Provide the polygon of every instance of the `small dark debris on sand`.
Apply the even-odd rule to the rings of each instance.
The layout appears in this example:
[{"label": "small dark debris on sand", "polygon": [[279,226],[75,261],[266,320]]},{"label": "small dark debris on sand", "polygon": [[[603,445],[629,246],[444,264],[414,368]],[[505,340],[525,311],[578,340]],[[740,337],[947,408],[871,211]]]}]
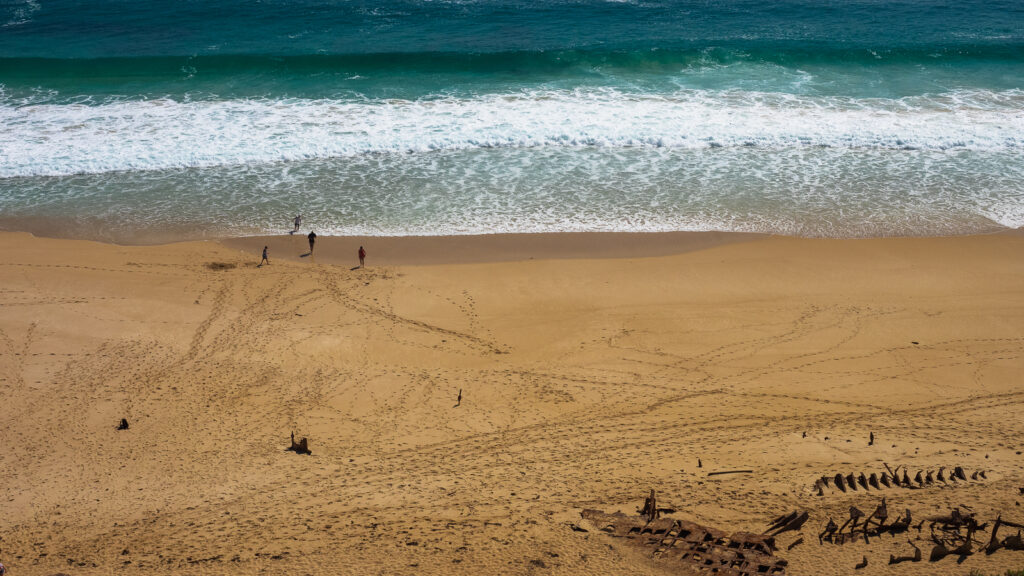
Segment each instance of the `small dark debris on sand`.
[{"label": "small dark debris on sand", "polygon": [[308,442],[306,438],[303,438],[298,442],[295,441],[294,431],[291,434],[291,446],[285,450],[295,452],[299,454],[311,455],[311,452],[308,447]]}]

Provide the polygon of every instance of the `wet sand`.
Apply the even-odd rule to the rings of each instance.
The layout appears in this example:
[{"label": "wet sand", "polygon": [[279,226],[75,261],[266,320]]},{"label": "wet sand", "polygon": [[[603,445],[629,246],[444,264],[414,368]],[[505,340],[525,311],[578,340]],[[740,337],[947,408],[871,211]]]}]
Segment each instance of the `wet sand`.
[{"label": "wet sand", "polygon": [[321,264],[358,265],[357,251],[360,246],[367,247],[369,260],[376,265],[426,265],[505,262],[544,259],[629,258],[667,256],[765,237],[757,234],[714,232],[505,234],[454,236],[402,237],[317,237],[313,253],[309,254],[307,231],[292,235],[241,237],[223,240],[222,244],[247,252],[260,254],[264,246],[268,246],[272,254],[289,261],[297,261],[314,255]]},{"label": "wet sand", "polygon": [[[826,240],[720,235],[561,235],[411,239],[320,238],[314,261],[300,236],[128,247],[2,232],[0,243],[0,558],[12,575],[91,574],[679,574],[680,565],[597,531],[578,532],[582,508],[635,512],[650,489],[681,518],[729,531],[761,532],[778,515],[804,509],[811,515],[803,529],[777,538],[790,574],[994,574],[1024,566],[1024,552],[1007,551],[927,562],[927,529],[843,545],[819,544],[816,536],[830,516],[842,523],[852,505],[870,513],[884,495],[892,518],[909,507],[917,520],[966,505],[981,519],[1024,521],[1024,418],[1024,236],[1018,233],[953,238]],[[814,490],[821,475],[883,471],[885,464],[916,470],[984,471],[986,478],[907,489]],[[888,566],[888,558],[911,552],[910,540],[925,549],[925,561]],[[285,451],[292,432],[309,440],[311,457]],[[360,243],[368,250],[367,268],[353,270]],[[256,267],[263,244],[270,245],[271,266]],[[710,471],[753,469],[751,474],[708,476]]]}]

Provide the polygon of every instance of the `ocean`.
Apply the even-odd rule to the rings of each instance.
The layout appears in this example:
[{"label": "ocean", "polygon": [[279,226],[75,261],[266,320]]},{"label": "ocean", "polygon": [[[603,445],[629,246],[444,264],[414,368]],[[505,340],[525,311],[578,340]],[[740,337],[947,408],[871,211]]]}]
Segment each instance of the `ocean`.
[{"label": "ocean", "polygon": [[320,235],[437,235],[579,231],[743,231],[817,237],[919,236],[981,233],[1024,226],[1024,3],[1020,0],[534,0],[179,0],[0,0],[0,228],[124,242],[284,233],[297,213]]}]

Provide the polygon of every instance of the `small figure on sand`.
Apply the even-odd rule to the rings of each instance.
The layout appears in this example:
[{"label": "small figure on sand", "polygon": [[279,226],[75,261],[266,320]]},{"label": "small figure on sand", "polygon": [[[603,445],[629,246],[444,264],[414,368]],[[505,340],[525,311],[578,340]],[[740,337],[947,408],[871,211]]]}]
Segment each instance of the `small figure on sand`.
[{"label": "small figure on sand", "polygon": [[302,219],[301,215],[296,215],[294,219],[294,228],[292,232],[293,234],[299,231]]},{"label": "small figure on sand", "polygon": [[458,407],[461,405],[462,393],[462,389],[459,389],[457,401],[456,405],[454,405],[454,407]]},{"label": "small figure on sand", "polygon": [[364,250],[363,246],[360,246],[358,252],[359,264],[361,268],[364,267],[364,262],[366,254],[365,250]]},{"label": "small figure on sand", "polygon": [[309,247],[309,252],[311,256],[314,250],[314,246],[317,236],[312,230],[308,235]]},{"label": "small figure on sand", "polygon": [[2,562],[0,562],[0,576],[4,576],[6,573],[6,569]]},{"label": "small figure on sand", "polygon": [[262,253],[262,259],[259,265],[260,268],[264,263],[269,264],[268,253],[268,246],[264,246]]}]

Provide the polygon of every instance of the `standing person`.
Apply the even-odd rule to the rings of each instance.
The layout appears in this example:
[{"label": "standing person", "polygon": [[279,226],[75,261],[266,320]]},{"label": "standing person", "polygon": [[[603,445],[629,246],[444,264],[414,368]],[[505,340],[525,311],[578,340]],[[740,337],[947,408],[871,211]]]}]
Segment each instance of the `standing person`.
[{"label": "standing person", "polygon": [[363,246],[360,246],[358,252],[359,263],[361,268],[364,267],[364,261],[366,254],[365,250],[364,250]]},{"label": "standing person", "polygon": [[298,232],[301,224],[302,219],[301,215],[297,215],[294,219],[294,226],[293,233]]},{"label": "standing person", "polygon": [[314,246],[317,236],[312,230],[308,235],[310,255],[312,255],[314,248]]},{"label": "standing person", "polygon": [[268,246],[264,246],[262,254],[262,259],[259,266],[262,266],[264,263],[269,264],[268,253]]}]

